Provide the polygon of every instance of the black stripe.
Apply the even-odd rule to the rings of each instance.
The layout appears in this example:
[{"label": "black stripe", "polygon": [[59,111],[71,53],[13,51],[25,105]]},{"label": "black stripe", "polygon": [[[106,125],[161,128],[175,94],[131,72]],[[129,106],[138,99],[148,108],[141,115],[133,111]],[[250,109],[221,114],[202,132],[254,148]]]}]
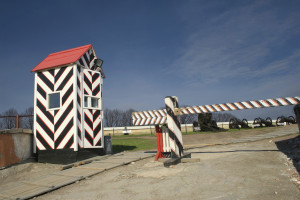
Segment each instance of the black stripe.
[{"label": "black stripe", "polygon": [[65,93],[62,98],[62,105],[64,105],[64,104],[67,100],[73,91],[73,85],[70,86],[70,87]]},{"label": "black stripe", "polygon": [[50,69],[49,72],[54,78],[54,69]]},{"label": "black stripe", "polygon": [[300,103],[300,100],[296,99],[298,98],[290,97],[298,103]]},{"label": "black stripe", "polygon": [[208,106],[214,111],[211,112],[216,112],[217,110],[211,105]]},{"label": "black stripe", "polygon": [[73,74],[73,70],[71,69],[70,71],[61,83],[59,87],[57,88],[57,92],[58,91],[62,90],[67,83],[69,81]]},{"label": "black stripe", "polygon": [[73,118],[70,119],[70,120],[63,130],[59,136],[55,141],[55,148],[57,148],[61,142],[66,136],[67,134],[73,126]]},{"label": "black stripe", "polygon": [[92,147],[93,145],[93,139],[85,129],[85,137],[90,144]]},{"label": "black stripe", "polygon": [[84,65],[84,63],[81,57],[79,60],[79,62],[83,67]]},{"label": "black stripe", "polygon": [[77,81],[77,86],[80,91],[81,87],[80,81],[78,76]]},{"label": "black stripe", "polygon": [[81,121],[81,112],[80,114],[79,110],[77,110],[77,118],[79,121],[80,123]]},{"label": "black stripe", "polygon": [[[169,128],[169,136],[175,143],[178,147],[179,149],[179,155],[180,157],[183,153],[183,148],[181,144],[177,138],[175,134],[176,133],[173,133]],[[173,158],[178,157],[178,156],[172,149],[171,157]]]},{"label": "black stripe", "polygon": [[102,139],[101,137],[95,146],[101,146],[101,143]]},{"label": "black stripe", "polygon": [[50,145],[49,145],[38,131],[37,129],[36,131],[36,138],[47,150],[52,149]]},{"label": "black stripe", "polygon": [[[272,107],[273,105],[267,100],[265,100],[265,103],[269,105],[268,106]],[[266,107],[265,105],[264,107]]]},{"label": "black stripe", "polygon": [[225,111],[225,108],[224,110],[220,104],[216,106],[222,111]]},{"label": "black stripe", "polygon": [[276,99],[274,99],[275,102],[281,106],[283,106],[283,104],[279,101]]},{"label": "black stripe", "polygon": [[96,127],[94,130],[94,138],[100,133],[101,129],[101,121]]},{"label": "black stripe", "polygon": [[167,114],[172,118],[179,130],[181,130],[180,122],[179,121],[177,117],[178,116],[175,116],[171,108],[166,105]]},{"label": "black stripe", "polygon": [[[93,130],[93,122],[91,120],[93,119],[89,119],[89,118],[84,112],[84,119],[86,123],[87,123],[91,130]],[[89,110],[86,111],[89,112]]]},{"label": "black stripe", "polygon": [[99,73],[94,73],[92,77],[92,82],[94,83],[99,77],[100,76]]},{"label": "black stripe", "polygon": [[253,103],[250,102],[252,101],[245,101],[249,104],[251,104],[249,105],[253,108],[257,108],[256,107]]},{"label": "black stripe", "polygon": [[86,52],[83,56],[85,60],[85,62],[86,62],[88,67],[90,68],[90,60],[89,62],[87,55],[86,57]]},{"label": "black stripe", "polygon": [[238,108],[232,103],[228,103],[235,109],[232,109],[228,106],[231,110],[238,110]]},{"label": "black stripe", "polygon": [[269,100],[266,100],[266,101],[270,106],[271,107],[275,107],[277,105],[273,105],[275,104]]},{"label": "black stripe", "polygon": [[262,107],[266,107],[259,101],[254,101],[256,102]]},{"label": "black stripe", "polygon": [[36,115],[36,120],[37,122],[46,133],[52,140],[53,142],[54,138],[54,134],[53,133],[46,125],[38,115]]},{"label": "black stripe", "polygon": [[92,89],[92,84],[88,78],[87,77],[85,73],[84,76],[84,81],[87,86],[91,91]]},{"label": "black stripe", "polygon": [[56,72],[55,79],[55,83],[56,83],[64,72],[66,68],[67,67],[62,67],[62,69],[61,67],[57,73]]},{"label": "black stripe", "polygon": [[42,86],[41,88],[39,84],[37,84],[37,90],[40,95],[46,100],[46,93],[42,88]]},{"label": "black stripe", "polygon": [[36,105],[40,110],[47,118],[53,125],[54,122],[54,118],[51,114],[51,113],[47,111],[45,106],[37,99]]},{"label": "black stripe", "polygon": [[79,127],[77,127],[78,131],[78,136],[81,140],[81,131]]},{"label": "black stripe", "polygon": [[71,101],[69,105],[65,110],[64,112],[56,123],[55,126],[55,132],[57,131],[62,123],[66,118],[73,108],[73,101]]},{"label": "black stripe", "polygon": [[39,78],[46,84],[51,91],[55,90],[54,89],[54,84],[41,72],[39,72],[37,73]]},{"label": "black stripe", "polygon": [[93,60],[95,56],[92,50],[91,49],[90,60],[91,62]]},{"label": "black stripe", "polygon": [[[289,100],[288,98],[284,98],[284,99],[289,105],[293,105],[294,103],[294,102]],[[291,97],[289,97],[295,101],[297,101],[295,98]]]},{"label": "black stripe", "polygon": [[79,95],[78,94],[77,92],[77,102],[80,107],[81,107],[81,99]]},{"label": "black stripe", "polygon": [[77,66],[77,70],[80,75],[81,69],[81,68],[78,64]]},{"label": "black stripe", "polygon": [[72,144],[73,146],[74,140],[73,135],[69,140],[64,147],[64,149],[66,149],[69,148],[67,149],[71,148]]},{"label": "black stripe", "polygon": [[92,92],[92,95],[95,96],[99,93],[100,89],[100,83],[99,86],[98,84]]},{"label": "black stripe", "polygon": [[60,111],[58,109],[54,111],[54,116],[56,116],[56,114]]},{"label": "black stripe", "polygon": [[94,114],[93,115],[93,121],[95,121],[100,115],[100,110],[96,110]]}]

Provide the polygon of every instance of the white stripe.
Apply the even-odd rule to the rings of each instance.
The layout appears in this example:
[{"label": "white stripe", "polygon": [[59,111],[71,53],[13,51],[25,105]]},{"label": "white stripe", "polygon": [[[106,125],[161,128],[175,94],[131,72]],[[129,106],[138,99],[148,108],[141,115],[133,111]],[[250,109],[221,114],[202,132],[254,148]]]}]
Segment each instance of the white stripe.
[{"label": "white stripe", "polygon": [[255,101],[250,101],[255,107],[256,108],[261,108],[261,106]]},{"label": "white stripe", "polygon": [[278,101],[284,105],[290,105],[286,102],[285,102],[283,98],[277,98]]},{"label": "white stripe", "polygon": [[[67,67],[56,82],[54,86],[54,90],[56,91],[57,89],[65,79],[68,74],[72,69],[71,65],[70,67]],[[58,73],[58,72],[61,68],[57,69],[56,68],[56,73]]]},{"label": "white stripe", "polygon": [[144,115],[146,116],[146,120],[145,124],[148,125],[150,122],[151,118],[149,114],[149,111],[144,111]]},{"label": "white stripe", "polygon": [[237,109],[230,104],[232,103],[229,103],[225,104],[232,110],[236,110]]},{"label": "white stripe", "polygon": [[211,108],[210,109],[210,105],[205,105],[205,107],[208,111],[213,112],[215,111]]},{"label": "white stripe", "polygon": [[39,108],[37,106],[37,113],[40,118],[45,124],[46,125],[47,125],[49,129],[53,132],[54,132],[54,127],[53,123],[49,121],[49,120]]},{"label": "white stripe", "polygon": [[265,107],[269,107],[271,106],[267,104],[265,100],[259,100],[260,103]]},{"label": "white stripe", "polygon": [[297,103],[294,99],[290,97],[286,97],[287,100],[293,105],[297,104]]},{"label": "white stripe", "polygon": [[36,144],[39,150],[46,150],[46,149],[38,139],[36,139]]},{"label": "white stripe", "polygon": [[223,104],[219,104],[219,105],[223,110],[228,111],[229,110],[228,107]]},{"label": "white stripe", "polygon": [[43,79],[41,79],[37,76],[38,77],[37,80],[38,85],[46,92],[46,94],[53,92],[42,80]]},{"label": "white stripe", "polygon": [[74,130],[73,132],[74,129],[74,125],[73,128],[72,127],[63,139],[57,148],[58,149],[63,149],[66,144],[69,140],[74,134]]},{"label": "white stripe", "polygon": [[48,71],[42,72],[44,75],[45,76],[46,76],[49,81],[53,84],[54,84],[54,80],[55,80],[53,75]]},{"label": "white stripe", "polygon": [[50,145],[53,150],[54,148],[54,142],[43,129],[37,122],[37,130],[42,136],[49,145],[49,147]]},{"label": "white stripe", "polygon": [[232,103],[241,110],[245,109],[239,104],[241,103],[238,102],[234,102],[236,103]]}]

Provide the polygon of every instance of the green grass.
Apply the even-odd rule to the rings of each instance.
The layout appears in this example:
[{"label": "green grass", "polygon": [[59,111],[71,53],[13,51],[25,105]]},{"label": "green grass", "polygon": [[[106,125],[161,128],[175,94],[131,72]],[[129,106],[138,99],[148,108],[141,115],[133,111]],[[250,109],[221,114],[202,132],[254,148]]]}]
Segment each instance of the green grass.
[{"label": "green grass", "polygon": [[112,140],[113,152],[118,153],[116,152],[129,151],[148,150],[152,149],[156,149],[156,142],[155,138],[151,139],[137,138],[131,138],[127,136],[126,137],[128,138],[117,136],[119,137],[113,137]]},{"label": "green grass", "polygon": [[140,134],[134,135],[136,134],[122,135],[115,135],[111,137],[116,138],[124,138],[139,137],[147,136],[150,137],[148,136],[152,137],[156,137],[156,133],[151,133],[153,134],[148,133],[150,134]]}]

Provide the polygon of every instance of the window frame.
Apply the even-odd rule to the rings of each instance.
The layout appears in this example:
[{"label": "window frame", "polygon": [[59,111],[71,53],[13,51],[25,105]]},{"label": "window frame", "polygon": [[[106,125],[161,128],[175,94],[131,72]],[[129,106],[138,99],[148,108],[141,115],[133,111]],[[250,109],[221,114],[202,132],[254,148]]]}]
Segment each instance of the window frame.
[{"label": "window frame", "polygon": [[[83,100],[83,107],[87,109],[96,109],[101,110],[101,98],[99,97],[88,95],[84,95]],[[92,107],[92,98],[95,99],[99,100],[98,101],[98,107]],[[87,107],[85,104],[85,98],[87,98]]]},{"label": "window frame", "polygon": [[[61,108],[62,104],[61,92],[59,91],[55,92],[52,92],[47,94],[47,102],[48,106],[47,104],[47,110],[57,110]],[[50,107],[50,95],[52,95],[53,94],[59,94],[59,107],[51,108]]]}]

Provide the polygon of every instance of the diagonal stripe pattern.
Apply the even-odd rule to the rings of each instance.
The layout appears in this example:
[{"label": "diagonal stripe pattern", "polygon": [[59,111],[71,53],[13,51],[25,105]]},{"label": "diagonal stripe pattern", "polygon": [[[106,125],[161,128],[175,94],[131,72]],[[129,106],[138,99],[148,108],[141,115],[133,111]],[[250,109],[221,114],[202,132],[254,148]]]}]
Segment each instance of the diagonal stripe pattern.
[{"label": "diagonal stripe pattern", "polygon": [[[73,83],[72,79],[73,75],[73,66],[68,66],[70,67],[65,67],[54,69],[47,71],[37,72],[37,76],[36,107],[36,133],[37,147],[39,150],[54,149],[72,148],[74,144],[73,137],[74,132],[72,128],[73,128],[73,117],[72,113],[73,109],[73,100],[72,96],[73,92]],[[47,94],[53,93],[54,92],[59,92],[61,99],[61,107],[57,110],[49,109],[47,108],[48,104]]]},{"label": "diagonal stripe pattern", "polygon": [[[98,109],[84,109],[84,131],[85,135],[84,142],[84,147],[102,146],[102,135],[103,131],[102,126],[102,114],[100,110]],[[86,95],[95,97],[100,98],[101,96],[101,77],[99,73],[94,71],[84,70],[83,72],[84,76],[83,85],[84,94]]]},{"label": "diagonal stripe pattern", "polygon": [[181,157],[183,154],[183,145],[181,129],[180,123],[177,116],[174,113],[175,108],[178,108],[178,101],[177,97],[167,97],[166,96],[165,101],[167,116],[167,120],[169,137],[171,152],[171,157],[174,158]]},{"label": "diagonal stripe pattern", "polygon": [[[182,114],[193,114],[204,113],[215,112],[230,111],[250,109],[263,108],[283,106],[294,105],[300,103],[300,96],[295,96],[297,97],[292,97],[278,98],[262,100],[246,101],[230,103],[215,104],[209,105],[196,106],[186,107],[179,108]],[[147,111],[136,112],[132,113],[133,125],[137,126],[140,125],[154,125],[163,124],[166,122],[163,118],[166,114],[166,110],[165,109],[161,110],[157,110]]]}]

